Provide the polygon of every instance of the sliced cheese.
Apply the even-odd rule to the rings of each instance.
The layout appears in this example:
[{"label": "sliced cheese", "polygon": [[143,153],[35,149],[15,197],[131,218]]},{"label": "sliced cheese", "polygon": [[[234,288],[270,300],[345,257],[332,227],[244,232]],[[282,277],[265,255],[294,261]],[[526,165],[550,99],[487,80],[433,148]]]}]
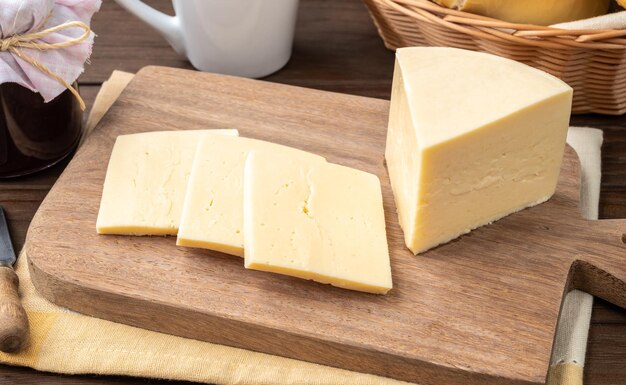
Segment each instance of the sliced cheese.
[{"label": "sliced cheese", "polygon": [[589,18],[606,14],[609,8],[610,0],[434,0],[438,4],[446,7],[510,22],[548,26],[554,24]]},{"label": "sliced cheese", "polygon": [[151,132],[119,136],[115,143],[107,169],[96,227],[99,234],[158,235],[177,235],[187,181],[198,142],[204,136],[238,136],[236,129],[224,129],[222,130],[199,130]]},{"label": "sliced cheese", "polygon": [[385,155],[400,222],[408,248],[415,253],[422,252],[521,209],[546,201],[554,193],[564,149],[572,99],[572,89],[562,81],[546,73],[517,62],[488,54],[449,48],[405,48],[397,51]]},{"label": "sliced cheese", "polygon": [[392,288],[392,283],[381,190],[378,178],[373,174],[330,163],[314,162],[301,158],[297,159],[274,152],[252,151],[247,160],[244,178],[244,227],[245,267],[253,269],[289,275],[354,290],[376,293],[385,293]]},{"label": "sliced cheese", "polygon": [[220,138],[214,137],[206,137],[200,141],[193,165],[184,203],[177,241],[177,245],[205,248],[243,257],[243,176],[246,157],[253,150],[281,153],[293,160],[303,158],[316,162],[326,162],[323,157],[293,148],[255,139],[225,136]]}]

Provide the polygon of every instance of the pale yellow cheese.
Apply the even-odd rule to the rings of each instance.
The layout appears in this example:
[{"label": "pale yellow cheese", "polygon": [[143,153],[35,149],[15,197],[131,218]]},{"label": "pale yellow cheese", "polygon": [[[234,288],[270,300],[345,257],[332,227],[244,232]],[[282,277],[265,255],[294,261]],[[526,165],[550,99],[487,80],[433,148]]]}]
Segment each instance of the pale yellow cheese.
[{"label": "pale yellow cheese", "polygon": [[605,14],[608,12],[610,0],[433,0],[439,4],[446,7],[514,23],[530,24],[547,26],[553,24],[589,18]]},{"label": "pale yellow cheese", "polygon": [[415,253],[422,252],[516,211],[546,201],[554,193],[564,148],[572,101],[572,89],[559,79],[523,64],[488,54],[449,48],[406,48],[397,50],[386,149],[386,160],[401,226],[404,231],[406,245]]},{"label": "pale yellow cheese", "polygon": [[244,181],[244,226],[245,268],[284,274],[325,283],[344,288],[375,293],[385,293],[392,288],[390,265],[380,182],[375,175],[335,164],[318,162],[301,158],[297,159],[274,152],[252,151],[248,157],[245,168]]},{"label": "pale yellow cheese", "polygon": [[312,161],[326,162],[323,157],[307,152],[269,142],[247,138],[235,137],[214,137],[206,137],[200,141],[193,165],[184,203],[177,241],[177,245],[205,248],[243,257],[243,178],[245,159],[251,150],[277,152],[287,155],[292,159],[306,158]]},{"label": "pale yellow cheese", "polygon": [[204,136],[238,136],[237,130],[231,129],[197,130],[151,132],[119,136],[116,141],[110,158],[103,188],[101,203],[96,225],[98,234],[160,235],[177,235],[186,186],[198,142]]}]

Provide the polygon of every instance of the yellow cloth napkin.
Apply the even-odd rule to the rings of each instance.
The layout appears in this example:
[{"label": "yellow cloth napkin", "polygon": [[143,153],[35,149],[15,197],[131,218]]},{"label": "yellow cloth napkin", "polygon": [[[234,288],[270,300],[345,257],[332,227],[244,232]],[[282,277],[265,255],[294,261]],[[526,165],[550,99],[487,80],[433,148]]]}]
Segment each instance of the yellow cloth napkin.
[{"label": "yellow cloth napkin", "polygon": [[[29,348],[17,354],[0,353],[0,363],[30,367],[38,370],[68,374],[90,374],[119,375],[192,381],[219,384],[259,385],[264,384],[335,385],[402,384],[406,383],[382,377],[343,370],[291,359],[163,334],[86,316],[52,304],[37,293],[32,283],[27,266],[27,256],[22,253],[18,259],[16,270],[20,280],[20,293],[30,321],[31,333]],[[553,359],[549,385],[581,385],[585,350],[591,302],[588,295],[576,291],[568,295],[562,314],[560,324],[566,320],[568,327],[559,331],[561,338],[557,337],[556,344],[562,347],[554,353],[563,354],[563,358]],[[133,75],[116,71],[103,86],[96,100],[85,131],[90,131],[102,117],[131,79]],[[571,362],[567,355],[573,343],[578,356],[582,350],[583,362]]]},{"label": "yellow cloth napkin", "polygon": [[355,384],[404,384],[393,380],[250,351],[159,333],[82,315],[54,305],[37,293],[31,281],[27,265],[27,256],[22,253],[17,263],[16,270],[20,280],[20,291],[24,306],[28,313],[31,329],[30,346],[18,354],[0,354],[0,362],[13,365],[27,366],[38,370],[69,374],[82,374],[86,373],[184,380],[216,384],[304,384],[318,385]]},{"label": "yellow cloth napkin", "polygon": [[135,74],[119,71],[114,71],[108,80],[103,83],[102,86],[95,99],[87,120],[84,131],[83,139],[87,137],[110,108],[133,78]]}]

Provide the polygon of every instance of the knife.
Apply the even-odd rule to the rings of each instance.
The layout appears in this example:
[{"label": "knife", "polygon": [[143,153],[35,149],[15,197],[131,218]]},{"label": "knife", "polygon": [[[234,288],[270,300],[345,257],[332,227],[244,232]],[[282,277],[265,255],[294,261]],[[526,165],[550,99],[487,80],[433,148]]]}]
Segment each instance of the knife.
[{"label": "knife", "polygon": [[4,211],[0,206],[0,350],[4,352],[15,352],[23,348],[26,344],[28,340],[29,330],[28,317],[20,301],[18,290],[19,280],[13,268],[16,258],[11,241]]}]

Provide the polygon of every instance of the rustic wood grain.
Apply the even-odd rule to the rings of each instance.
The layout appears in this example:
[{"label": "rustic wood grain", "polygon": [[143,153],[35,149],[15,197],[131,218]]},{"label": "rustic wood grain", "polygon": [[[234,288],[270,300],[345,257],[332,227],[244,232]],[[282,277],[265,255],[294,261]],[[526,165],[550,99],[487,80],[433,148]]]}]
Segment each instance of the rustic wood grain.
[{"label": "rustic wood grain", "polygon": [[[589,338],[587,355],[594,359],[588,359],[585,366],[584,380],[584,384],[594,384],[599,383],[617,385],[625,384],[626,372],[626,356],[624,353],[626,350],[626,334],[623,332],[624,328],[623,324],[598,324],[591,328]],[[611,345],[612,349],[608,348]]]},{"label": "rustic wood grain", "polygon": [[[563,291],[578,287],[625,308],[626,304],[626,247],[620,239],[626,232],[626,221],[584,221],[579,215],[577,158],[568,150],[556,195],[548,203],[517,213],[416,258],[405,248],[383,159],[388,107],[387,101],[324,92],[257,81],[150,66],[138,74],[62,174],[35,216],[26,246],[33,283],[43,295],[54,302],[86,314],[168,333],[427,384],[539,384],[545,381]],[[237,127],[242,135],[273,141],[318,153],[335,162],[375,173],[381,178],[395,288],[386,297],[357,293],[302,280],[259,272],[243,271],[240,260],[219,253],[175,247],[173,238],[100,236],[94,230],[107,161],[115,139],[120,134],[168,129],[202,128]]]},{"label": "rustic wood grain", "polygon": [[22,367],[11,367],[4,365],[0,365],[0,384],[13,385],[44,385],[51,384],[74,385],[109,385],[113,384],[136,385],[186,385],[197,384],[190,382],[180,381],[160,380],[119,376],[100,376],[92,375],[88,376],[84,375],[80,376],[76,375],[72,376],[43,372],[35,371],[31,369]]},{"label": "rustic wood grain", "polygon": [[7,352],[17,352],[24,348],[28,342],[29,332],[29,324],[28,317],[23,307],[18,293],[19,279],[12,267],[0,266],[0,351]]},{"label": "rustic wood grain", "polygon": [[[389,98],[393,63],[393,53],[386,50],[371,21],[365,7],[359,0],[343,1],[317,0],[302,0],[300,6],[291,61],[277,73],[266,78],[270,81],[373,97]],[[192,68],[184,58],[177,55],[159,35],[136,18],[127,14],[112,1],[105,1],[99,14],[94,18],[93,29],[98,35],[93,51],[92,64],[81,78],[82,83],[98,84],[107,79],[112,71],[116,69],[135,72],[147,65],[155,64],[183,68]],[[145,2],[160,10],[172,14],[172,6],[169,0],[152,0]]]},{"label": "rustic wood grain", "polygon": [[[285,70],[273,75],[269,80],[367,96],[388,98],[391,86],[391,73],[394,56],[383,47],[360,0],[302,0],[294,48],[294,58]],[[91,64],[80,80],[82,94],[95,95],[101,82],[108,77],[114,68],[134,72],[146,65],[155,64],[189,68],[189,64],[174,53],[163,39],[135,18],[125,12],[113,1],[103,1],[102,10],[95,16],[93,26],[98,35]],[[626,359],[626,349],[622,342],[626,335],[626,311],[596,298],[594,308],[585,375],[585,385],[612,385],[625,383],[623,370]],[[626,171],[624,150],[611,144],[615,141],[626,140],[626,118],[594,115],[572,117],[572,124],[602,128],[605,133],[605,144],[603,149],[602,184],[600,214],[602,218],[626,218]],[[16,251],[21,249],[28,226],[38,206],[64,167],[59,165],[51,169],[33,176],[9,182],[0,182],[0,203],[6,207]],[[29,369],[0,365],[0,384],[112,384],[167,383],[161,381],[95,376],[61,376],[39,372]],[[146,0],[150,4],[171,13],[171,0]],[[615,328],[604,328],[605,323],[612,323]],[[184,382],[170,382],[177,385]]]},{"label": "rustic wood grain", "polygon": [[[136,72],[146,65],[154,63],[173,67],[192,68],[190,64],[182,57],[175,53],[164,39],[148,26],[135,17],[131,15],[111,0],[102,1],[101,11],[93,17],[91,28],[96,34],[92,55],[90,60],[92,64],[87,66],[85,72],[80,79],[81,84],[100,84],[108,78],[113,70],[121,70],[131,72]],[[173,14],[172,2],[168,0],[147,0],[146,3],[165,13]]]}]

